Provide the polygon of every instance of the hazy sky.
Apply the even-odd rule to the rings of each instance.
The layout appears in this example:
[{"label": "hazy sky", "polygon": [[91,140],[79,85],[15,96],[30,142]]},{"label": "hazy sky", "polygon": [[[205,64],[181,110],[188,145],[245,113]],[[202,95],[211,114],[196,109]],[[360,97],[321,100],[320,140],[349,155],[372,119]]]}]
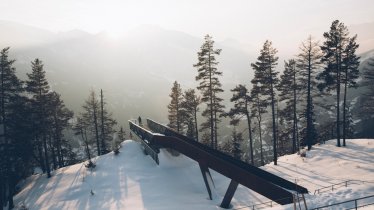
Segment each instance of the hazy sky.
[{"label": "hazy sky", "polygon": [[289,33],[285,37],[292,40],[292,33],[319,31],[320,27],[326,31],[333,20],[338,19],[342,21],[347,25],[374,22],[374,0],[261,0],[256,1],[250,0],[117,0],[0,0],[0,20],[10,20],[58,32],[73,29],[80,29],[94,33],[105,30],[114,36],[127,31],[141,24],[153,24],[169,29],[181,31],[200,37],[208,33],[220,40],[227,38],[234,38],[244,42],[256,42],[267,38],[272,39],[280,34]]}]

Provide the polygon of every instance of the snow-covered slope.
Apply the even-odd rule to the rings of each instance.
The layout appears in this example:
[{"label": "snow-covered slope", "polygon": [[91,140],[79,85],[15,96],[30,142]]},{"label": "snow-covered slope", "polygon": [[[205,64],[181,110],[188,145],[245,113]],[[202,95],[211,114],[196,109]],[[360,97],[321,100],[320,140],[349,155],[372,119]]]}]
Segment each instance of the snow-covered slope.
[{"label": "snow-covered slope", "polygon": [[[160,154],[160,166],[156,165],[149,157],[144,155],[138,143],[134,141],[129,140],[122,143],[121,153],[116,157],[113,152],[95,159],[97,166],[93,171],[87,170],[83,164],[79,164],[63,168],[55,172],[52,178],[48,179],[43,175],[35,175],[26,180],[23,190],[14,198],[18,207],[24,205],[30,210],[43,209],[88,209],[92,210],[99,209],[200,209],[219,209],[219,205],[229,183],[227,178],[213,172],[213,177],[215,184],[215,197],[213,201],[209,200],[198,165],[192,160],[182,155],[176,157],[163,150]],[[296,155],[280,157],[278,167],[270,164],[263,168],[290,180],[296,180],[298,184],[306,187],[311,191],[311,195],[306,196],[308,207],[316,207],[326,204],[374,194],[374,140],[349,140],[347,148],[337,148],[334,141],[330,141],[325,145],[315,146],[313,150],[307,153],[307,158],[302,158]],[[268,201],[267,199],[239,185],[232,202],[233,209],[251,209],[247,206]],[[319,188],[341,182],[347,180],[358,180],[365,181],[339,188],[335,191],[313,195],[314,191]],[[276,209],[292,209],[292,205],[287,206],[277,206]]]}]

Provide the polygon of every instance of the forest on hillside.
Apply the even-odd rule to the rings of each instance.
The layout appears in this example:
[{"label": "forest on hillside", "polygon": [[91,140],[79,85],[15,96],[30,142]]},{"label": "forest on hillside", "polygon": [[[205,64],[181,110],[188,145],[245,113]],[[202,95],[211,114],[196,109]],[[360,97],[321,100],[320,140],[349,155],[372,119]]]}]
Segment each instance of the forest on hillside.
[{"label": "forest on hillside", "polygon": [[[320,42],[309,36],[301,43],[298,55],[284,62],[284,70],[280,73],[276,68],[279,64],[278,51],[270,40],[266,40],[259,52],[257,59],[248,66],[248,71],[254,72],[254,77],[244,84],[238,84],[230,90],[232,96],[229,102],[225,102],[222,96],[224,90],[220,81],[224,74],[219,67],[219,57],[222,50],[215,48],[213,37],[206,35],[203,43],[197,53],[197,62],[191,65],[197,70],[196,77],[190,79],[198,82],[198,86],[183,90],[177,80],[172,85],[168,110],[169,127],[189,137],[255,166],[260,166],[272,161],[276,162],[279,156],[298,152],[305,146],[310,150],[315,143],[321,143],[328,139],[336,139],[337,146],[346,146],[346,138],[363,137],[373,137],[372,129],[374,112],[374,58],[370,58],[363,64],[356,51],[359,46],[356,35],[351,35],[345,24],[337,20],[331,23],[330,29],[323,34],[324,40]],[[38,58],[32,61],[25,80],[21,80],[16,73],[15,60],[9,57],[10,47],[1,50],[0,59],[1,88],[0,95],[0,117],[1,121],[0,156],[0,206],[13,206],[13,196],[17,190],[17,183],[33,173],[37,167],[50,178],[54,170],[79,162],[87,160],[87,167],[96,167],[91,158],[114,151],[117,155],[120,142],[128,138],[124,127],[119,125],[108,105],[103,90],[91,90],[86,99],[82,99],[81,112],[75,113],[66,106],[61,95],[54,90],[48,81],[43,61]],[[231,134],[219,132],[223,126],[230,126]],[[359,131],[356,128],[359,123],[370,126]],[[222,125],[225,119],[229,119],[230,125]],[[78,145],[74,145],[72,138],[77,139]],[[362,90],[354,92],[358,87]]]},{"label": "forest on hillside", "polygon": [[[372,136],[370,126],[373,122],[373,88],[372,84],[374,67],[373,57],[365,62],[364,68],[360,71],[360,56],[355,52],[359,46],[357,42],[357,35],[351,35],[347,27],[338,20],[332,22],[330,30],[323,34],[323,42],[315,40],[310,36],[300,44],[299,52],[295,57],[284,61],[284,70],[280,73],[276,68],[279,62],[277,55],[278,51],[270,40],[266,40],[256,61],[251,63],[249,71],[254,71],[254,77],[245,84],[239,84],[231,89],[232,96],[230,100],[232,108],[226,109],[223,99],[220,95],[224,92],[220,79],[223,75],[218,66],[221,49],[215,49],[213,38],[207,34],[198,54],[198,62],[193,65],[197,70],[196,81],[200,84],[196,87],[183,91],[177,80],[173,83],[170,95],[171,100],[168,106],[168,126],[189,137],[212,147],[223,151],[237,158],[252,164],[259,166],[272,161],[277,164],[277,156],[299,152],[305,145],[309,151],[314,143],[322,143],[328,139],[337,139],[337,146],[346,146],[346,138],[368,137]],[[221,136],[228,135],[218,131],[224,118],[228,118],[233,131],[227,141],[223,141]],[[358,131],[358,124],[369,126]],[[204,118],[198,123],[199,114]],[[360,87],[360,92],[353,92]]]}]

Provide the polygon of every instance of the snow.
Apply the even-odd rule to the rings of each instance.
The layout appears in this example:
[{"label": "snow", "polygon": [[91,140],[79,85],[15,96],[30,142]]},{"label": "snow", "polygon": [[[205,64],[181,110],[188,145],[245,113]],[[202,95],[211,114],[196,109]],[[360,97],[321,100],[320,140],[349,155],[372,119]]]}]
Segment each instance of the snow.
[{"label": "snow", "polygon": [[[83,163],[70,166],[55,171],[49,180],[45,175],[33,175],[26,180],[21,192],[15,196],[15,202],[18,207],[24,205],[30,210],[43,209],[47,210],[72,209],[86,210],[107,209],[208,209],[221,209],[219,205],[229,184],[229,179],[211,170],[215,188],[213,191],[214,199],[210,201],[198,164],[192,160],[182,155],[174,156],[162,149],[159,155],[160,165],[156,164],[149,156],[145,156],[139,143],[131,140],[122,143],[122,147],[118,156],[111,153],[94,159],[97,166],[92,171],[86,168]],[[336,141],[332,140],[328,141],[323,145],[317,145],[302,158],[296,154],[280,157],[277,166],[270,164],[262,167],[266,170],[306,187],[311,192],[306,197],[308,208],[316,207],[329,204],[362,197],[374,194],[374,140],[364,139],[347,140],[347,147],[335,147]],[[231,202],[233,209],[249,209],[252,204],[265,202],[270,200],[240,185]],[[342,186],[333,191],[327,190],[319,194],[313,194],[316,189],[345,181],[347,180],[360,180],[346,186]],[[278,205],[272,209],[293,209],[293,205],[282,206]],[[373,209],[374,205],[364,208]],[[361,202],[374,202],[373,198],[372,200]]]}]

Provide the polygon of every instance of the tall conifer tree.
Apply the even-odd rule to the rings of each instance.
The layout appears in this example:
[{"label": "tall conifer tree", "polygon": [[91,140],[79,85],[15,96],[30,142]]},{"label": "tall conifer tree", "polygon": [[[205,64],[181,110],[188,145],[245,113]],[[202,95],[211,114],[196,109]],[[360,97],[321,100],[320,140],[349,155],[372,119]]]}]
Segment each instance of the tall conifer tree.
[{"label": "tall conifer tree", "polygon": [[96,143],[97,155],[100,156],[101,154],[100,138],[99,133],[99,113],[100,105],[95,92],[94,90],[91,90],[88,98],[83,106],[84,111],[83,114],[83,118],[85,122],[89,125],[89,128],[93,131],[93,135],[96,141]]},{"label": "tall conifer tree", "polygon": [[299,69],[302,76],[300,79],[301,84],[306,84],[306,109],[305,113],[306,119],[306,142],[309,150],[311,149],[313,141],[315,143],[315,130],[313,117],[314,113],[314,107],[312,98],[312,94],[315,89],[317,85],[316,78],[317,70],[321,67],[321,63],[322,53],[318,42],[314,41],[310,35],[306,41],[302,42],[300,48],[300,52],[297,57],[297,64]]},{"label": "tall conifer tree", "polygon": [[169,114],[168,116],[169,122],[168,126],[178,132],[181,133],[183,132],[183,128],[182,123],[183,123],[182,114],[182,107],[183,95],[181,87],[180,89],[180,85],[176,80],[173,84],[173,86],[170,94],[171,100],[168,106],[168,110]]},{"label": "tall conifer tree", "polygon": [[32,98],[31,98],[33,110],[35,111],[34,119],[37,130],[36,136],[36,140],[41,142],[43,147],[44,153],[45,168],[47,172],[47,178],[51,177],[50,170],[50,166],[47,143],[48,128],[48,124],[49,125],[47,112],[48,107],[47,106],[49,98],[49,85],[45,75],[44,65],[41,60],[35,59],[32,63],[32,72],[28,74],[27,73],[28,79],[26,82],[26,89]]},{"label": "tall conifer tree", "polygon": [[230,101],[234,103],[234,107],[230,109],[230,110],[227,114],[231,119],[231,124],[236,125],[237,125],[242,117],[245,117],[247,121],[248,130],[249,134],[249,156],[251,164],[254,165],[253,151],[253,147],[252,126],[252,117],[250,111],[250,107],[252,100],[248,92],[248,89],[243,85],[239,85],[232,89],[233,95]]},{"label": "tall conifer tree", "polygon": [[346,146],[346,139],[347,133],[349,133],[347,124],[349,124],[349,117],[347,118],[349,106],[347,106],[347,96],[348,88],[356,88],[358,87],[357,80],[359,77],[359,72],[358,68],[360,64],[360,57],[356,55],[356,49],[360,46],[356,43],[357,35],[356,35],[351,38],[349,38],[348,42],[344,50],[344,56],[342,60],[343,64],[344,74],[344,76],[342,80],[344,86],[343,107],[343,146]]},{"label": "tall conifer tree", "polygon": [[[14,113],[22,110],[16,110],[17,104],[19,100],[22,89],[22,84],[15,74],[16,70],[13,66],[15,60],[10,60],[8,56],[9,51],[9,47],[0,51],[0,78],[1,82],[0,99],[1,104],[0,109],[1,115],[0,128],[2,136],[0,138],[0,183],[1,197],[4,190],[8,195],[7,201],[10,208],[13,208],[13,190],[15,186],[14,174],[15,162],[16,158],[15,155],[16,131],[21,132],[15,125]],[[0,204],[4,204],[2,198],[0,198]]]},{"label": "tall conifer tree", "polygon": [[286,103],[286,107],[280,112],[286,121],[292,122],[292,153],[295,153],[298,148],[298,127],[297,98],[300,92],[302,87],[298,81],[298,79],[300,76],[300,71],[296,66],[296,62],[293,58],[288,61],[289,62],[285,61],[285,69],[280,77],[281,78],[280,82],[278,86],[278,90],[280,91],[279,96],[280,101],[284,101]]},{"label": "tall conifer tree", "polygon": [[199,140],[198,137],[197,113],[199,112],[199,108],[198,106],[200,105],[201,101],[200,97],[195,94],[195,90],[194,89],[190,89],[186,91],[185,91],[183,95],[183,100],[181,104],[182,114],[184,124],[188,126],[187,127],[186,136],[187,136],[196,140],[197,141]]},{"label": "tall conifer tree", "polygon": [[[346,26],[338,20],[334,20],[330,28],[330,31],[323,34],[325,41],[321,47],[323,54],[322,60],[325,64],[325,70],[318,75],[318,79],[322,81],[318,86],[320,90],[336,91],[336,122],[337,146],[341,147],[341,126],[342,122],[340,116],[341,89],[341,85],[347,83],[353,84],[357,77],[355,74],[357,67],[357,56],[355,56],[355,51],[358,46],[355,41],[355,36],[352,38],[349,37],[349,32]],[[346,113],[343,107],[343,115]],[[346,91],[343,89],[344,96]],[[344,115],[342,119],[346,119]],[[345,95],[343,100],[346,100]]]},{"label": "tall conifer tree", "polygon": [[260,56],[258,57],[256,62],[251,64],[252,67],[255,71],[255,77],[251,82],[259,87],[260,87],[260,94],[263,96],[269,96],[269,102],[271,106],[272,114],[272,125],[273,147],[273,160],[275,165],[277,165],[277,143],[276,124],[275,109],[276,87],[279,81],[277,77],[278,72],[274,69],[277,64],[278,58],[276,55],[277,51],[272,45],[271,41],[266,40],[260,52]]},{"label": "tall conifer tree", "polygon": [[194,64],[198,71],[198,75],[196,76],[196,80],[199,81],[199,86],[196,88],[201,91],[202,95],[201,101],[205,103],[207,107],[202,113],[202,114],[207,120],[201,124],[201,130],[209,130],[210,136],[210,147],[217,149],[218,124],[220,121],[219,117],[224,111],[224,107],[225,107],[222,103],[223,99],[219,97],[219,93],[223,92],[222,85],[219,80],[219,76],[222,76],[222,72],[218,71],[217,67],[218,63],[216,60],[215,56],[220,54],[221,49],[214,49],[214,42],[211,36],[206,35],[203,44],[200,49],[198,53],[198,63]]}]

